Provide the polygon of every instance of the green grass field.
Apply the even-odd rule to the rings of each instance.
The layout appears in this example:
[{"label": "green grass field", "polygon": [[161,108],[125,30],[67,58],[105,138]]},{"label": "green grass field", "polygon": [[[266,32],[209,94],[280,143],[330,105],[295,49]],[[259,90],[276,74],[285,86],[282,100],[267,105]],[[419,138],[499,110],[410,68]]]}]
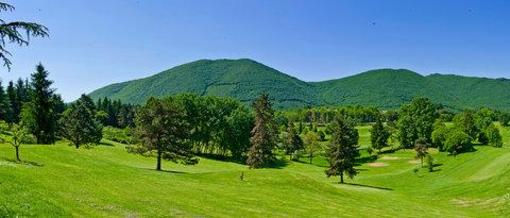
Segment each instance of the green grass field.
[{"label": "green grass field", "polygon": [[[502,149],[478,145],[477,151],[459,155],[455,157],[432,151],[437,164],[434,173],[419,167],[419,163],[414,160],[414,150],[405,150],[380,155],[377,161],[363,163],[359,168],[361,173],[353,180],[347,179],[348,184],[337,184],[338,178],[327,178],[324,173],[325,157],[317,157],[312,164],[284,161],[277,168],[250,170],[244,165],[201,158],[200,163],[194,166],[185,166],[164,162],[165,173],[154,171],[155,159],[127,153],[123,144],[102,145],[88,149],[75,149],[63,142],[52,145],[27,145],[21,148],[21,158],[27,162],[20,164],[12,162],[14,151],[8,144],[0,144],[0,216],[26,216],[59,217],[64,216],[95,217],[292,217],[510,217],[510,129],[502,129],[505,145]],[[360,143],[364,147],[369,141],[368,129],[362,129]],[[241,172],[245,173],[245,182],[239,179]]]}]

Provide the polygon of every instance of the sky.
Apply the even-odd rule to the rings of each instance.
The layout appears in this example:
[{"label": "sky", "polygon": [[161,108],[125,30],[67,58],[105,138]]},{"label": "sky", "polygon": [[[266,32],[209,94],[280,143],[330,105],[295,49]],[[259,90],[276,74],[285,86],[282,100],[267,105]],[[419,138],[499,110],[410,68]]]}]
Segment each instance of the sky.
[{"label": "sky", "polygon": [[371,1],[359,0],[351,1],[299,0],[73,0],[3,0],[17,7],[14,12],[0,12],[0,18],[7,21],[20,20],[37,22],[49,27],[51,37],[43,39],[35,38],[28,47],[7,46],[12,53],[13,66],[10,72],[4,68],[0,69],[0,78],[4,81],[29,77],[37,63],[42,63],[50,73],[50,79],[54,81],[54,86],[67,102],[108,84],[145,77],[178,65],[200,59],[249,58],[306,81],[319,81],[339,78],[378,68],[406,68],[424,75],[437,73],[496,78],[503,77],[510,78],[510,1],[402,0]]}]

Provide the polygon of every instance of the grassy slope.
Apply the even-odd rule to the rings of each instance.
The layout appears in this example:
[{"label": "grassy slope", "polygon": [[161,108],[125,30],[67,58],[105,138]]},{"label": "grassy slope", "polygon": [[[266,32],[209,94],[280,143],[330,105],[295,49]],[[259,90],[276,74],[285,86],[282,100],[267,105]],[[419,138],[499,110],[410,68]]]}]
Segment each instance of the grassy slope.
[{"label": "grassy slope", "polygon": [[425,77],[412,71],[401,69],[386,69],[374,70],[341,79],[328,81],[307,83],[249,59],[229,60],[201,60],[178,66],[147,78],[107,86],[90,93],[93,98],[106,97],[122,100],[129,103],[143,103],[149,96],[162,96],[185,92],[191,92],[203,95],[230,96],[249,103],[263,91],[269,92],[275,100],[275,106],[284,108],[311,105],[356,105],[375,106],[383,108],[395,108],[417,96],[425,96],[430,98],[435,102],[442,103],[452,108],[477,107],[485,106],[498,109],[510,110],[510,80],[498,79],[491,79],[445,75],[433,75]]},{"label": "grassy slope", "polygon": [[[0,144],[0,214],[17,214],[27,216],[39,215],[100,217],[105,216],[208,216],[212,217],[235,216],[263,217],[274,216],[363,216],[367,217],[380,216],[428,217],[481,216],[502,216],[510,214],[510,199],[508,195],[510,184],[510,130],[504,130],[505,148],[477,147],[478,151],[454,157],[433,153],[439,165],[436,172],[429,173],[423,168],[415,174],[416,163],[410,163],[414,154],[411,150],[382,155],[378,162],[385,163],[386,167],[372,167],[367,164],[360,165],[361,173],[352,182],[360,185],[339,185],[336,178],[326,178],[323,173],[325,161],[323,157],[316,158],[313,165],[295,162],[273,169],[249,170],[243,165],[206,159],[202,158],[197,166],[183,166],[165,162],[163,168],[173,170],[166,172],[154,172],[154,159],[126,153],[123,145],[105,146],[77,150],[62,143],[52,146],[29,145],[22,148],[22,158],[35,163],[22,165],[12,163],[5,159],[13,156],[12,148],[5,144]],[[240,182],[239,174],[245,172],[246,181]],[[367,134],[362,134],[362,141],[367,141]],[[368,131],[364,126],[361,131]]]}]

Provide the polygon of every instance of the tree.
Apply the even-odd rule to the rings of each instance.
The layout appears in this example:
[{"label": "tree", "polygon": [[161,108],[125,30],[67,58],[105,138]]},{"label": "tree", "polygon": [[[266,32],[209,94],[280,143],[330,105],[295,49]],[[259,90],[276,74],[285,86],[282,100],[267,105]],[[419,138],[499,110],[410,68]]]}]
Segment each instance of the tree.
[{"label": "tree", "polygon": [[468,135],[473,139],[475,139],[479,136],[480,130],[477,126],[475,120],[475,116],[473,112],[469,110],[467,110],[463,112],[456,115],[453,119],[454,126],[455,126],[464,132]]},{"label": "tree", "polygon": [[502,147],[503,145],[502,137],[499,130],[494,124],[490,124],[485,130],[485,135],[486,135],[488,140],[488,144],[495,147]]},{"label": "tree", "polygon": [[13,124],[11,128],[11,136],[8,140],[11,145],[15,148],[16,161],[20,162],[21,161],[19,153],[19,149],[22,144],[27,142],[29,137],[29,134],[23,126],[22,124]]},{"label": "tree", "polygon": [[9,100],[7,94],[6,94],[1,82],[0,80],[0,120],[8,121],[9,120],[10,106]]},{"label": "tree", "polygon": [[422,138],[420,138],[415,142],[415,146],[414,150],[416,151],[416,158],[420,159],[422,168],[423,166],[423,160],[428,154],[428,144],[426,140]]},{"label": "tree", "polygon": [[16,91],[14,85],[15,84],[11,81],[10,81],[7,87],[7,91],[6,89],[8,99],[9,101],[9,105],[8,122],[11,123],[18,123],[19,121],[20,104],[16,95]]},{"label": "tree", "polygon": [[253,117],[245,107],[239,107],[229,115],[226,119],[226,124],[221,132],[222,139],[221,143],[226,144],[232,155],[235,160],[242,160],[246,152],[250,146],[250,133],[253,126]]},{"label": "tree", "polygon": [[[30,116],[23,118],[24,121],[32,124],[29,128],[30,132],[37,138],[37,144],[51,144],[55,142],[55,137],[57,117],[55,111],[53,98],[54,90],[50,87],[53,82],[47,79],[48,73],[41,63],[36,68],[36,72],[32,74],[32,80],[31,85],[33,89],[29,106],[34,107],[25,111],[32,113]],[[27,120],[29,119],[35,119],[33,120]]]},{"label": "tree", "polygon": [[277,127],[274,121],[274,113],[268,94],[264,93],[259,98],[255,100],[252,106],[255,112],[255,123],[254,127],[251,132],[252,136],[250,139],[251,147],[248,153],[248,157],[247,162],[250,168],[258,168],[263,167],[274,161],[274,156],[272,152],[277,143]]},{"label": "tree", "polygon": [[285,140],[284,146],[285,152],[288,156],[289,154],[289,159],[292,160],[295,153],[296,152],[304,148],[303,141],[297,132],[293,122],[289,122],[287,126],[287,136]]},{"label": "tree", "polygon": [[446,140],[449,130],[447,127],[441,120],[437,120],[435,124],[434,125],[434,130],[432,133],[432,145],[436,147],[441,151],[442,151],[446,148],[444,148],[444,144]]},{"label": "tree", "polygon": [[503,127],[506,127],[510,125],[510,113],[505,112],[501,112],[501,113],[498,117],[499,122],[500,122]]},{"label": "tree", "polygon": [[190,127],[186,120],[186,115],[185,110],[171,97],[161,100],[150,98],[144,106],[140,108],[136,115],[136,129],[141,144],[128,148],[128,151],[138,153],[144,155],[152,155],[155,151],[157,160],[156,170],[161,171],[161,160],[166,159],[175,162],[186,164],[196,164],[199,160],[193,156],[191,147],[187,140],[190,134]]},{"label": "tree", "polygon": [[63,113],[63,117],[61,118],[60,123],[62,134],[65,138],[72,142],[77,149],[84,144],[98,144],[102,138],[102,130],[103,128],[98,119],[97,121],[95,114],[96,112],[93,102],[87,95],[83,95]]},{"label": "tree", "polygon": [[[7,22],[0,18],[0,35],[1,39],[0,48],[0,57],[4,63],[3,65],[10,70],[12,63],[7,57],[12,55],[6,48],[7,44],[6,42],[16,44],[20,46],[28,45],[29,43],[30,37],[45,37],[49,36],[48,29],[44,26],[36,23],[30,22],[17,21],[11,22]],[[0,2],[0,11],[11,11],[15,10],[15,7],[11,5],[6,3]]]},{"label": "tree", "polygon": [[461,152],[469,149],[472,148],[472,138],[466,133],[461,129],[457,128],[454,128],[449,131],[447,138],[445,142],[445,150],[449,153],[455,155]]},{"label": "tree", "polygon": [[436,111],[437,107],[427,98],[414,98],[410,104],[404,104],[401,108],[397,125],[399,132],[399,138],[401,146],[405,148],[411,148],[414,144],[415,141],[419,138],[424,138],[427,142],[431,142],[431,136],[433,129],[433,125],[435,120],[437,116]]},{"label": "tree", "polygon": [[386,147],[388,145],[387,142],[390,136],[390,132],[384,126],[381,116],[377,116],[376,121],[377,122],[373,125],[371,131],[370,129],[371,135],[371,139],[372,149],[376,149],[380,152],[382,148]]},{"label": "tree", "polygon": [[358,143],[359,135],[357,130],[354,126],[351,121],[346,118],[342,116],[337,116],[333,121],[331,128],[332,135],[329,147],[327,151],[328,160],[329,164],[329,169],[325,172],[328,177],[333,176],[340,176],[340,183],[344,182],[343,178],[344,172],[351,178],[357,175],[357,170],[354,168],[356,159],[360,155],[358,149]]},{"label": "tree", "polygon": [[320,147],[319,142],[318,144],[319,136],[314,132],[310,131],[306,133],[304,139],[305,149],[308,156],[309,162],[311,164],[312,164],[313,158],[315,154],[315,153],[319,151]]}]

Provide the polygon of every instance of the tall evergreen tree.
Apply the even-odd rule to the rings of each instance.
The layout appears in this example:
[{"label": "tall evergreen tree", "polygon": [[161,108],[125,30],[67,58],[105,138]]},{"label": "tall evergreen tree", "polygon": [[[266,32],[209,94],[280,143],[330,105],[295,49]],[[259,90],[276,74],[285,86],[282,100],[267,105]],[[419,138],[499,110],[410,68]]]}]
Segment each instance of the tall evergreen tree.
[{"label": "tall evergreen tree", "polygon": [[7,120],[9,104],[8,100],[8,96],[6,94],[4,89],[2,85],[2,83],[0,80],[0,120],[4,120],[5,121]]},{"label": "tall evergreen tree", "polygon": [[19,118],[20,108],[21,110],[20,104],[16,95],[16,91],[14,85],[15,84],[11,81],[10,81],[7,87],[7,90],[6,90],[9,101],[9,107],[8,120],[6,120],[10,123],[17,123],[19,122]]},{"label": "tall evergreen tree", "polygon": [[34,108],[31,110],[34,114],[31,116],[35,119],[33,122],[33,126],[31,132],[37,139],[37,144],[51,144],[55,142],[56,122],[57,117],[54,108],[54,102],[52,99],[54,94],[54,90],[50,87],[53,82],[48,79],[48,73],[42,64],[38,64],[36,67],[36,71],[31,75],[32,79],[31,85],[33,90],[31,94],[31,104]]},{"label": "tall evergreen tree", "polygon": [[255,125],[251,132],[252,136],[250,139],[251,147],[248,153],[248,157],[247,162],[250,168],[260,168],[266,166],[270,163],[274,161],[275,158],[272,152],[273,148],[276,146],[277,140],[277,128],[276,124],[274,120],[274,112],[268,94],[264,93],[259,98],[255,100],[252,106],[255,112]]},{"label": "tall evergreen tree", "polygon": [[355,167],[356,158],[359,157],[358,144],[359,135],[357,129],[355,129],[353,122],[344,116],[338,115],[333,121],[331,127],[332,135],[329,147],[327,152],[329,167],[325,172],[328,177],[333,176],[340,176],[340,183],[344,183],[344,173],[353,178],[358,173]]}]

